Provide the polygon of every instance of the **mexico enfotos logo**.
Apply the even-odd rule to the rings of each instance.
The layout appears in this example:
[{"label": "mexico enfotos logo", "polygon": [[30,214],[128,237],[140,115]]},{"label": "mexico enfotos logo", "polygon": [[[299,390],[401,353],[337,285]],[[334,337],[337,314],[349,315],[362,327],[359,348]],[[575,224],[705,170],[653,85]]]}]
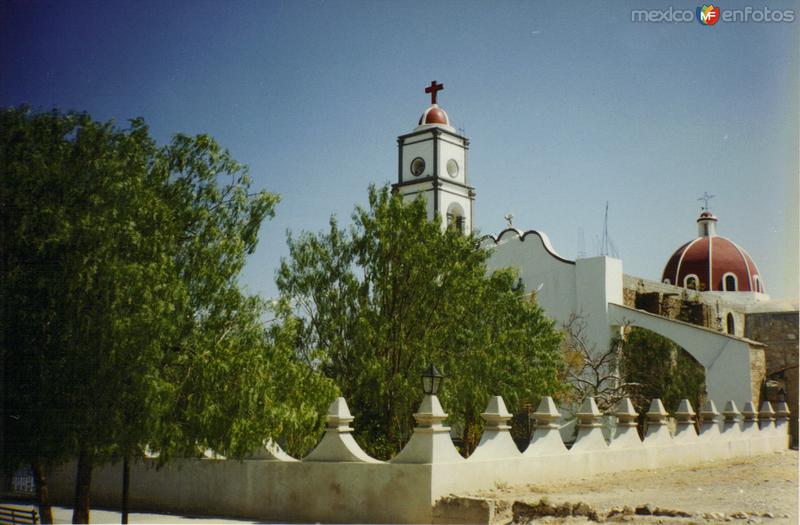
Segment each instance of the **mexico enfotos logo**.
[{"label": "mexico enfotos logo", "polygon": [[717,5],[711,4],[704,4],[697,7],[695,11],[688,9],[677,9],[671,6],[663,9],[653,9],[631,10],[631,22],[656,23],[690,23],[695,21],[705,26],[713,26],[719,22],[728,23],[793,23],[796,18],[795,10],[780,10],[772,9],[766,6],[756,7],[748,6],[743,8],[726,10]]},{"label": "mexico enfotos logo", "polygon": [[701,25],[712,25],[716,24],[719,20],[720,8],[713,5],[707,5],[699,6],[696,10],[696,17],[698,21]]}]

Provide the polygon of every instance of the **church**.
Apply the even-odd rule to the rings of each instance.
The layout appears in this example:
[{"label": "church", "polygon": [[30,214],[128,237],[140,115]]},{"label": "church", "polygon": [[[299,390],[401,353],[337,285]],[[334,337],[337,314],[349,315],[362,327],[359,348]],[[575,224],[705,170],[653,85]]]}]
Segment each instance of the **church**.
[{"label": "church", "polygon": [[[568,450],[562,438],[559,412],[552,397],[545,397],[534,414],[538,425],[523,453],[514,441],[508,423],[512,418],[500,396],[492,396],[482,417],[486,425],[476,450],[465,460],[455,447],[432,379],[416,414],[414,432],[401,451],[387,462],[370,457],[353,437],[354,419],[343,396],[334,400],[327,411],[325,432],[313,450],[303,458],[290,457],[271,439],[245,459],[230,460],[219,457],[179,458],[162,467],[154,457],[132,463],[130,494],[133,507],[186,514],[231,516],[268,522],[385,523],[496,523],[495,504],[474,495],[501,487],[540,487],[553,481],[616,475],[623,471],[685,468],[717,460],[744,458],[785,450],[788,413],[783,402],[774,410],[766,401],[770,354],[778,346],[768,338],[779,332],[788,341],[794,333],[794,369],[787,367],[783,373],[796,375],[797,310],[776,310],[753,258],[732,242],[716,235],[716,219],[705,209],[698,222],[698,236],[676,250],[666,262],[660,282],[624,274],[622,260],[603,256],[571,260],[558,254],[542,231],[509,229],[481,238],[480,245],[489,252],[488,268],[517,267],[524,285],[555,323],[562,324],[577,312],[586,318],[589,343],[603,349],[621,328],[633,324],[673,340],[705,367],[707,394],[721,409],[730,399],[744,409],[747,402],[756,404],[737,421],[737,409],[728,410],[724,424],[705,417],[698,434],[688,411],[684,411],[673,433],[661,400],[654,399],[647,413],[650,427],[642,440],[636,428],[637,413],[628,399],[616,409],[617,432],[608,441],[602,430],[604,417],[592,398],[583,403],[579,432]],[[433,99],[412,131],[399,137],[398,179],[393,189],[405,199],[425,198],[428,217],[468,234],[474,231],[473,215],[476,192],[468,180],[468,139],[453,129],[446,111],[436,103],[436,94],[443,86],[434,82],[427,91]],[[113,507],[120,500],[122,465],[105,464],[94,469],[92,501]],[[52,499],[66,503],[75,494],[75,462],[56,467],[49,474]],[[691,313],[691,323],[675,319],[675,309]],[[795,324],[779,324],[774,316],[784,315]],[[763,333],[761,343],[752,337]]]},{"label": "church", "polygon": [[[489,269],[511,267],[518,268],[522,282],[557,325],[565,325],[576,314],[585,319],[587,343],[599,349],[606,348],[612,336],[625,326],[636,326],[651,330],[677,343],[705,368],[707,395],[721,407],[730,398],[741,406],[748,401],[787,401],[793,413],[798,414],[798,302],[772,300],[754,259],[744,248],[717,233],[718,218],[709,210],[709,195],[704,193],[705,204],[697,221],[697,235],[678,248],[664,264],[660,282],[623,273],[623,260],[604,256],[570,260],[556,253],[545,233],[534,230],[523,231],[510,227],[496,235],[483,236],[479,244],[490,252]],[[425,197],[429,218],[439,216],[443,229],[451,225],[468,234],[474,230],[473,212],[476,192],[469,182],[468,159],[469,139],[456,131],[445,109],[436,102],[443,85],[434,81],[425,90],[432,98],[411,132],[398,136],[398,177],[392,188],[407,200]],[[797,416],[792,419],[792,437],[797,442]]]}]

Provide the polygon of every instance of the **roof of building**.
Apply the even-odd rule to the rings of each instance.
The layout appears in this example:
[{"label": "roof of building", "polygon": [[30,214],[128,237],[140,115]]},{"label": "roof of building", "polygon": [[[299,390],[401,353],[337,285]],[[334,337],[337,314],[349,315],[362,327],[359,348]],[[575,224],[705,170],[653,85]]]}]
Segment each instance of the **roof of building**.
[{"label": "roof of building", "polygon": [[436,104],[433,104],[425,110],[421,116],[418,123],[419,125],[440,124],[447,126],[450,126],[449,118],[445,110]]},{"label": "roof of building", "polygon": [[717,223],[717,217],[705,210],[698,219],[700,226],[700,236],[686,243],[676,250],[667,262],[662,275],[662,282],[684,287],[693,287],[701,291],[727,291],[765,293],[764,283],[753,260],[745,250],[727,238],[716,235],[714,227],[704,227],[706,223]]}]

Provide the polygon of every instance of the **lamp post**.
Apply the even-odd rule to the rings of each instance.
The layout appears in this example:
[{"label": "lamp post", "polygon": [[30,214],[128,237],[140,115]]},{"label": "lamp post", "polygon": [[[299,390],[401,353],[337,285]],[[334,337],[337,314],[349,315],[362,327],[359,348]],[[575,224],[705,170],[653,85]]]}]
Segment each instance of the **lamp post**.
[{"label": "lamp post", "polygon": [[421,375],[422,379],[423,391],[426,395],[437,395],[438,392],[444,377],[433,364],[430,364],[428,368]]},{"label": "lamp post", "polygon": [[417,424],[411,438],[404,448],[392,461],[396,463],[448,463],[464,461],[454,446],[450,434],[450,429],[442,424],[447,417],[438,399],[437,394],[441,386],[444,375],[431,363],[421,375],[424,396],[418,410],[413,414]]}]

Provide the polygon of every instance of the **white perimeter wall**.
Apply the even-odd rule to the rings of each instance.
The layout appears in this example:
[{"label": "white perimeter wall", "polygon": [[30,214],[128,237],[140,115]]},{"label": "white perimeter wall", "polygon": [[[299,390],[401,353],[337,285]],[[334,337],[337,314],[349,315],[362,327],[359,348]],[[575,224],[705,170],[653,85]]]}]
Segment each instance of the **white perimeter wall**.
[{"label": "white perimeter wall", "polygon": [[[524,453],[511,446],[497,446],[499,442],[513,443],[509,431],[494,429],[490,440],[483,440],[469,460],[460,458],[449,439],[432,447],[426,463],[408,463],[363,461],[257,460],[180,459],[158,470],[154,460],[143,460],[133,464],[131,471],[130,506],[132,511],[159,511],[197,515],[225,516],[284,522],[371,523],[432,523],[437,517],[436,501],[445,496],[495,488],[497,484],[542,484],[556,480],[606,474],[629,470],[666,468],[679,465],[692,465],[727,458],[744,457],[786,449],[788,442],[788,419],[783,418],[776,422],[736,423],[722,432],[714,424],[698,436],[692,426],[687,433],[672,437],[666,428],[640,441],[635,427],[628,428],[627,435],[606,442],[599,427],[580,435],[572,449],[552,446],[558,438],[557,428],[535,437]],[[94,468],[91,497],[92,505],[118,508],[121,496],[122,470],[120,464]],[[55,503],[70,504],[74,495],[75,463],[70,463],[52,471],[49,476],[50,495]],[[334,432],[322,440],[339,440]],[[416,429],[423,435],[431,429]]]}]

